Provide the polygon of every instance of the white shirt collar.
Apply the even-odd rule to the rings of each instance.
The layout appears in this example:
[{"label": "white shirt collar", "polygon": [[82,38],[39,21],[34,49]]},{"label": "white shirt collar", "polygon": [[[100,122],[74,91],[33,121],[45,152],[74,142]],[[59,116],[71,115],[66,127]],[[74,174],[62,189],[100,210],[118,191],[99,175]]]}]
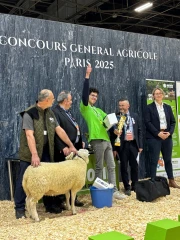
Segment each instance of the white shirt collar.
[{"label": "white shirt collar", "polygon": [[160,104],[155,101],[154,101],[157,107],[162,107],[164,103],[162,101],[162,104]]},{"label": "white shirt collar", "polygon": [[130,112],[129,111],[126,113],[128,117],[129,115],[130,117]]}]

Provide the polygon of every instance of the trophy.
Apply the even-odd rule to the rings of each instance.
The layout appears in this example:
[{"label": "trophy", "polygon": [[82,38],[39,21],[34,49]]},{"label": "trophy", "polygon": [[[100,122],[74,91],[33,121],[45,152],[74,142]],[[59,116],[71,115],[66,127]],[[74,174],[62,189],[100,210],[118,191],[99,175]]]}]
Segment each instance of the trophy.
[{"label": "trophy", "polygon": [[[124,115],[123,114],[120,118],[119,123],[118,121],[117,128],[120,135],[120,133],[123,127],[126,120],[126,116]],[[115,141],[114,145],[116,146],[120,146],[121,145],[120,136],[119,134],[115,140]]]}]

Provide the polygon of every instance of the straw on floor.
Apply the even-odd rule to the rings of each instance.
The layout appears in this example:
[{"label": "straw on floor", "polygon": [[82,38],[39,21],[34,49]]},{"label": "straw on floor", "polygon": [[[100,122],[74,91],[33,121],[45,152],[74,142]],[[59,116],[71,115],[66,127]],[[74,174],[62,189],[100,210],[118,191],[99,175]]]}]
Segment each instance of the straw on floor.
[{"label": "straw on floor", "polygon": [[[114,200],[112,208],[107,208],[97,209],[91,205],[91,199],[89,194],[79,196],[79,200],[84,201],[85,206],[77,209],[77,215],[72,216],[70,211],[65,211],[60,214],[52,214],[46,213],[43,204],[38,204],[38,211],[40,218],[40,223],[35,223],[31,218],[16,220],[14,212],[14,203],[10,201],[0,201],[0,239],[5,240],[51,240],[49,239],[57,240],[86,240],[89,236],[109,231],[115,230],[131,236],[136,240],[143,240],[147,222],[155,221],[166,218],[177,220],[180,213],[180,189],[171,189],[171,195],[157,199],[153,202],[147,203],[138,201],[134,192],[124,200]],[[177,183],[180,184],[180,178],[177,178]]]}]

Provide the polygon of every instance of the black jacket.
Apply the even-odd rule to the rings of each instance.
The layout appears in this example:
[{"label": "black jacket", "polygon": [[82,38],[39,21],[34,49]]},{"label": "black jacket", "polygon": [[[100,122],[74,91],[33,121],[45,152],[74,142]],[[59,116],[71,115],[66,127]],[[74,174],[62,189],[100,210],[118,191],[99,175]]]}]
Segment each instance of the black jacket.
[{"label": "black jacket", "polygon": [[[146,134],[146,138],[148,139],[155,138],[159,139],[158,135],[160,131],[160,123],[159,116],[156,105],[153,101],[153,103],[149,104],[146,109],[145,116]],[[167,123],[167,127],[166,131],[171,133],[172,134],[168,137],[172,137],[172,135],[174,131],[176,121],[175,120],[172,110],[171,106],[168,105],[164,103],[163,105],[166,118]]]},{"label": "black jacket", "polygon": [[[75,144],[76,139],[77,135],[77,129],[65,112],[58,104],[53,110],[54,113],[57,120],[59,124],[64,130],[73,144]],[[55,148],[56,152],[58,150],[59,152],[63,150],[63,148],[67,147],[66,143],[65,143],[59,138],[57,134],[55,134]],[[78,149],[82,148],[82,139],[81,134],[78,143],[76,143],[76,148]]]},{"label": "black jacket", "polygon": [[[134,113],[131,113],[130,111],[130,115],[133,120],[134,124],[133,125],[134,138],[136,142],[138,149],[141,148],[143,148],[142,135],[142,128],[141,130],[138,114]],[[114,129],[113,127],[110,131],[110,135],[112,146],[114,146],[114,142],[117,136],[113,133]],[[119,148],[123,148],[124,143],[125,135],[124,127],[123,126],[121,137],[120,135],[121,143],[121,147]],[[119,121],[118,115],[119,117],[118,113],[117,116],[117,117]]]}]

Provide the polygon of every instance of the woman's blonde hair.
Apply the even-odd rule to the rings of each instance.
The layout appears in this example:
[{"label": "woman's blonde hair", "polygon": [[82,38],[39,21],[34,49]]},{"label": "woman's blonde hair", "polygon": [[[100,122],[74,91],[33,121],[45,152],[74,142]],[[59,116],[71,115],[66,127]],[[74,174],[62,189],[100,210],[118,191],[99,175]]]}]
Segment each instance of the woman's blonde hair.
[{"label": "woman's blonde hair", "polygon": [[157,87],[155,88],[154,88],[152,92],[153,98],[154,100],[155,91],[158,90],[162,93],[162,94],[164,98],[165,94],[162,88]]}]

